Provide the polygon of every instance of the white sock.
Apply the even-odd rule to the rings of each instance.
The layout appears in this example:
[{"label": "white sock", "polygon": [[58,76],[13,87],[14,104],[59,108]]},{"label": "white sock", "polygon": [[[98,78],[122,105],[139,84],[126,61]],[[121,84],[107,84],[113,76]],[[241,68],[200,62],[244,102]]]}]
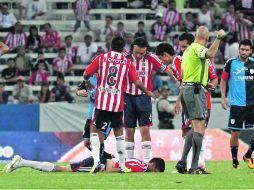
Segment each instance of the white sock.
[{"label": "white sock", "polygon": [[97,164],[100,160],[100,143],[99,138],[97,133],[91,133],[90,141],[91,143],[91,150],[94,161],[94,164]]},{"label": "white sock", "polygon": [[[191,148],[187,156],[187,161],[186,166],[188,171],[191,167],[192,161],[192,148]],[[184,138],[184,142],[185,144],[185,140]]]},{"label": "white sock", "polygon": [[125,169],[125,156],[126,158],[125,151],[125,142],[124,135],[116,137],[116,144],[117,152],[119,156],[119,164],[121,168],[121,169]]},{"label": "white sock", "polygon": [[22,159],[20,163],[20,166],[23,167],[28,167],[38,170],[47,172],[51,172],[54,171],[55,165],[53,163],[47,162],[43,162],[33,161]]},{"label": "white sock", "polygon": [[202,145],[199,158],[199,166],[204,167],[205,167],[205,156],[206,146],[206,142],[205,138],[203,138]]},{"label": "white sock", "polygon": [[151,153],[151,141],[144,141],[140,144],[142,145],[143,155],[144,162],[147,163],[150,161]]},{"label": "white sock", "polygon": [[125,142],[126,144],[126,159],[129,159],[134,158],[134,150],[135,146],[134,142]]}]

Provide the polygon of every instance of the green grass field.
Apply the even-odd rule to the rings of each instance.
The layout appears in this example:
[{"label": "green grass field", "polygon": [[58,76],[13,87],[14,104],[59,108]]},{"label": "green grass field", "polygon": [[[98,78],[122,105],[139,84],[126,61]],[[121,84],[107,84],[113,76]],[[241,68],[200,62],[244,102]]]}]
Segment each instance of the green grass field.
[{"label": "green grass field", "polygon": [[168,162],[167,164],[165,173],[130,173],[126,174],[114,173],[99,173],[95,174],[81,173],[47,173],[25,168],[20,169],[8,174],[3,173],[4,164],[0,164],[0,189],[189,189],[201,190],[216,189],[233,189],[237,190],[244,189],[254,189],[254,170],[248,169],[244,162],[240,162],[240,170],[233,170],[231,166],[231,162],[208,162],[207,166],[212,175],[184,175],[172,173],[174,169],[175,162]]}]

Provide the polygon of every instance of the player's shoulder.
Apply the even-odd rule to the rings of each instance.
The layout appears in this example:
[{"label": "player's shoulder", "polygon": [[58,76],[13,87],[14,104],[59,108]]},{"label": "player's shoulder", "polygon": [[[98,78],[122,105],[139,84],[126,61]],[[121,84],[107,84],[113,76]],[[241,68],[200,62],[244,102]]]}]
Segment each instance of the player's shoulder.
[{"label": "player's shoulder", "polygon": [[178,55],[176,55],[173,60],[173,63],[176,64],[183,62],[182,61],[182,56]]},{"label": "player's shoulder", "polygon": [[226,64],[230,64],[235,61],[238,61],[238,58],[236,57],[232,57],[234,58],[229,58],[226,62]]},{"label": "player's shoulder", "polygon": [[151,52],[148,52],[146,53],[144,58],[148,58],[146,59],[153,61],[161,62],[159,58],[156,54]]},{"label": "player's shoulder", "polygon": [[127,58],[130,58],[132,53],[130,52],[132,51],[125,51],[124,53],[123,51],[123,56]]},{"label": "player's shoulder", "polygon": [[254,58],[250,57],[249,56],[249,61],[252,62],[254,62]]}]

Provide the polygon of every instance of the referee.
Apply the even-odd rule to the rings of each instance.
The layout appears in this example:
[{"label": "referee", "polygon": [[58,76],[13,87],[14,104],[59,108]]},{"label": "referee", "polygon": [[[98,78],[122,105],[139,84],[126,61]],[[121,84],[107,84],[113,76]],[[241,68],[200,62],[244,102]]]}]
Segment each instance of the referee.
[{"label": "referee", "polygon": [[186,161],[188,153],[191,147],[193,148],[193,154],[191,167],[189,171],[190,174],[207,174],[206,171],[198,167],[198,161],[201,148],[202,144],[203,137],[205,132],[205,123],[206,101],[206,95],[205,97],[206,88],[208,88],[208,58],[214,57],[218,49],[221,39],[225,34],[224,30],[216,31],[217,36],[212,44],[208,50],[205,46],[209,39],[210,35],[208,29],[204,26],[199,26],[196,32],[195,40],[185,51],[182,58],[182,87],[180,95],[184,113],[191,120],[192,128],[192,132],[188,133],[186,137],[183,151],[181,160],[177,163],[176,168],[179,173],[187,173],[186,165]]}]

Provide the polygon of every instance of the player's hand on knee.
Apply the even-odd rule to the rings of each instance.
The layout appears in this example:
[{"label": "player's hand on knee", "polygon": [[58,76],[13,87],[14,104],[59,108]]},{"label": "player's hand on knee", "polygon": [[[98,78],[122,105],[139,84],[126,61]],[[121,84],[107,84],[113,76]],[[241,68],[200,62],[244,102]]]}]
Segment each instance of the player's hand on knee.
[{"label": "player's hand on knee", "polygon": [[226,98],[222,98],[222,100],[221,104],[223,109],[227,110],[228,106],[228,99]]},{"label": "player's hand on knee", "polygon": [[76,92],[77,96],[88,97],[89,93],[84,89],[80,90],[79,90]]},{"label": "player's hand on knee", "polygon": [[153,98],[154,99],[156,99],[157,98],[155,94],[153,92],[149,91],[147,92],[147,96],[149,96]]}]

